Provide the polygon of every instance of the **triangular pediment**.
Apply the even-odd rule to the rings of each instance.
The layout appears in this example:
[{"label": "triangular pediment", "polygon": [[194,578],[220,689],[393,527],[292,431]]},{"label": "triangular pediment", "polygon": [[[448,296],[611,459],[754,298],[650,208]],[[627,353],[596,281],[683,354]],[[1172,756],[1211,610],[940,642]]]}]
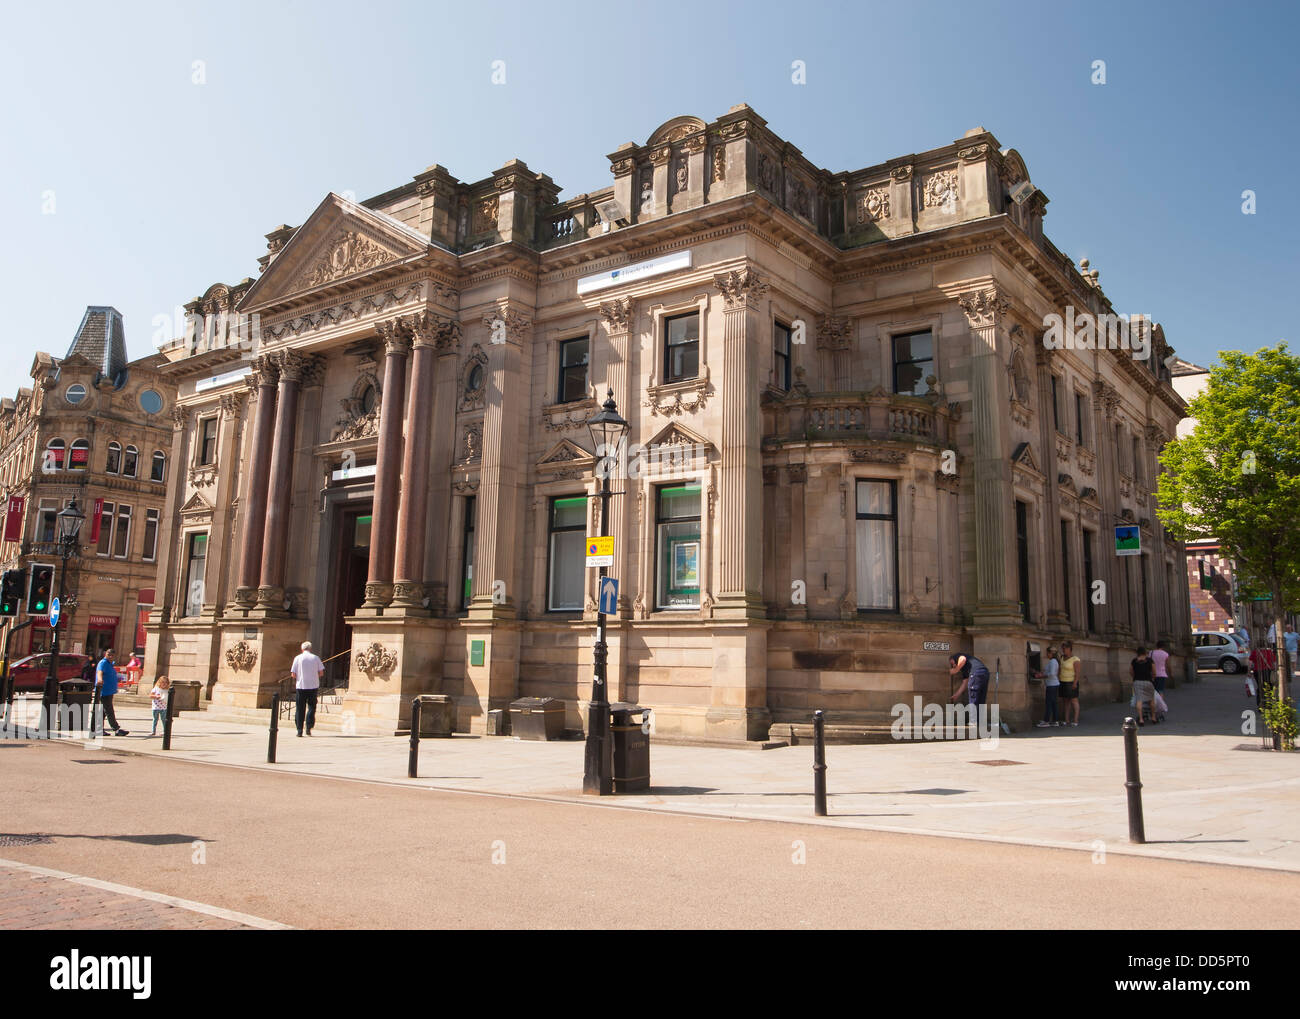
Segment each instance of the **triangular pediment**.
[{"label": "triangular pediment", "polygon": [[649,449],[672,446],[694,446],[703,451],[705,455],[712,457],[716,452],[715,448],[711,442],[702,436],[677,422],[670,422],[646,444]]},{"label": "triangular pediment", "polygon": [[211,512],[214,506],[204,498],[201,493],[195,492],[185,504],[181,507],[180,512],[185,514]]},{"label": "triangular pediment", "polygon": [[385,266],[417,257],[429,251],[429,241],[412,228],[389,216],[371,210],[331,193],[296,231],[240,302],[239,310],[245,313],[270,307],[283,300],[330,286]]},{"label": "triangular pediment", "polygon": [[543,469],[552,469],[561,467],[578,466],[583,467],[590,466],[594,460],[594,456],[569,439],[562,439],[545,454],[538,462],[538,468]]},{"label": "triangular pediment", "polygon": [[1019,465],[1040,473],[1040,469],[1033,455],[1030,443],[1026,442],[1022,442],[1016,448],[1011,457],[1011,463]]}]

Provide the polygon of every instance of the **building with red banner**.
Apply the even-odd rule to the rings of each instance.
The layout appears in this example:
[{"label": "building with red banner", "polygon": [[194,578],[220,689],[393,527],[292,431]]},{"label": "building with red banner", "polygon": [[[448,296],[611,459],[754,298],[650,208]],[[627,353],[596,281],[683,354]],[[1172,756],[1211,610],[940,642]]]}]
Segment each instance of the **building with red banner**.
[{"label": "building with red banner", "polygon": [[[0,559],[5,570],[21,569],[30,581],[33,565],[54,565],[54,592],[58,591],[62,561],[57,549],[58,513],[74,499],[84,515],[80,555],[69,559],[64,579],[60,646],[68,652],[98,655],[111,646],[122,656],[145,649],[143,624],[154,598],[159,520],[167,486],[174,386],[157,370],[164,359],[158,354],[128,362],[122,316],[114,307],[89,306],[63,359],[38,351],[31,366],[32,385],[0,401],[0,493],[4,515]],[[31,626],[16,632],[10,650],[11,659],[47,650],[52,640],[46,614],[34,613]],[[6,628],[28,617],[26,588],[16,617],[0,619]]]}]

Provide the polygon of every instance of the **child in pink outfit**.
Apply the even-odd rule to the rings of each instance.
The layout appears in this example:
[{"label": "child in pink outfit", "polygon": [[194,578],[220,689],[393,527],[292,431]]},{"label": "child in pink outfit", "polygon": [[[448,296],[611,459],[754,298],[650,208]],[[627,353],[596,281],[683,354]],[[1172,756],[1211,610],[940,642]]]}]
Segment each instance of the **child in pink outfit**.
[{"label": "child in pink outfit", "polygon": [[153,729],[150,734],[152,736],[156,735],[159,722],[163,721],[167,707],[169,681],[167,677],[161,675],[150,692],[153,724]]}]

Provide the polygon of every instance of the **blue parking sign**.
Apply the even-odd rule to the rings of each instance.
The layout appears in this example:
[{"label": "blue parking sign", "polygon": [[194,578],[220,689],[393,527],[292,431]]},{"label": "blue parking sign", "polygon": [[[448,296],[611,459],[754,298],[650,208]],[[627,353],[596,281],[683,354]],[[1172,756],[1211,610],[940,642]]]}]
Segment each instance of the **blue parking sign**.
[{"label": "blue parking sign", "polygon": [[599,582],[600,586],[599,597],[599,612],[608,615],[617,614],[618,579],[610,577],[602,577]]}]

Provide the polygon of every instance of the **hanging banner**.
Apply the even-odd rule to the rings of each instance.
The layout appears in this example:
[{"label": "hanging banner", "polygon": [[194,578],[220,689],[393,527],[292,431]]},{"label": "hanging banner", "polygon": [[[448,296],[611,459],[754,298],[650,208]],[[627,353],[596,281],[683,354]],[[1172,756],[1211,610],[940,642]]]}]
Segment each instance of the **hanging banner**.
[{"label": "hanging banner", "polygon": [[93,505],[92,524],[90,537],[90,541],[93,545],[98,542],[100,535],[104,498],[95,498]]},{"label": "hanging banner", "polygon": [[16,495],[10,497],[7,504],[4,531],[4,541],[20,541],[21,537],[25,503],[25,496]]}]

